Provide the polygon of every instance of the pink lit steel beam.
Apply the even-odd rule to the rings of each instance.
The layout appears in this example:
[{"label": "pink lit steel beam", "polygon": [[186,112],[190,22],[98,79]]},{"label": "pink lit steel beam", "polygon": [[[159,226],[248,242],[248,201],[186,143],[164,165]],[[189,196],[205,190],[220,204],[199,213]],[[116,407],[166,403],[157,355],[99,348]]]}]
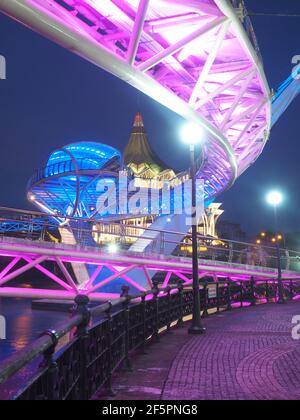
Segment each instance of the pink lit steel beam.
[{"label": "pink lit steel beam", "polygon": [[[57,276],[48,270],[44,267],[39,264],[37,264],[34,268],[41,272],[43,274],[47,277],[52,280],[67,291],[71,291],[73,288],[67,284],[61,279]],[[23,255],[23,259],[28,263],[32,263],[33,261],[31,258],[24,256]]]},{"label": "pink lit steel beam", "polygon": [[162,29],[172,29],[178,25],[179,26],[185,24],[189,25],[205,21],[207,21],[207,16],[203,16],[197,15],[194,12],[190,14],[185,14],[168,17],[151,20],[148,20],[145,24],[145,30],[155,33],[160,31]]},{"label": "pink lit steel beam", "polygon": [[[237,140],[242,132],[248,143],[256,143],[257,139],[244,130],[249,118],[239,121],[238,126],[230,130],[225,130],[232,116],[236,117],[249,108],[262,96],[266,99],[266,106],[261,109],[257,118],[266,121],[266,133],[260,134],[262,141],[268,137],[271,125],[271,107],[270,92],[259,56],[251,43],[235,10],[227,0],[187,0],[183,1],[109,0],[66,0],[66,4],[72,4],[71,11],[58,2],[43,0],[0,0],[0,10],[72,51],[115,75],[180,115],[203,126],[207,133],[207,141],[203,151],[205,158],[205,165],[200,176],[211,182],[213,188],[206,188],[206,198],[212,198],[232,185],[238,176],[247,169],[249,161],[255,161],[264,148],[246,147],[253,155],[248,159],[240,159],[241,151],[236,148]],[[228,35],[224,37],[224,48],[217,48],[222,38],[217,27],[199,38],[191,39],[197,32],[204,33],[208,25],[212,25],[219,19],[230,23]],[[241,100],[237,104],[237,97],[247,75],[229,87],[227,82],[249,68],[257,71]],[[197,89],[201,92],[201,97],[194,108],[188,103]],[[224,176],[213,177],[221,166]],[[229,113],[224,117],[226,110],[235,110],[228,119]],[[205,103],[201,103],[202,94],[206,92]],[[89,25],[82,17],[92,21]],[[220,127],[223,121],[224,131]],[[244,148],[246,141],[241,141]]]},{"label": "pink lit steel beam", "polygon": [[7,267],[3,269],[3,270],[0,274],[0,280],[14,268],[17,263],[22,259],[19,257],[15,257],[7,266]]},{"label": "pink lit steel beam", "polygon": [[264,98],[259,97],[257,102],[243,112],[238,115],[232,120],[227,124],[224,130],[226,131],[230,129],[232,127],[239,123],[246,118],[250,116],[251,116],[252,113],[256,111],[259,104]]},{"label": "pink lit steel beam", "polygon": [[132,265],[118,272],[104,280],[100,282],[87,291],[87,295],[89,295],[99,289],[105,285],[110,283],[120,277],[121,277],[136,268],[137,268],[137,265]]},{"label": "pink lit steel beam", "polygon": [[[140,255],[135,256],[106,254],[101,254],[98,250],[90,251],[79,250],[70,246],[66,249],[53,248],[7,243],[0,243],[0,254],[15,256],[27,254],[28,256],[35,255],[42,255],[41,259],[55,260],[56,255],[66,262],[82,262],[86,264],[93,264],[97,265],[102,264],[105,266],[112,264],[117,266],[140,267],[145,266],[151,270],[157,270],[174,271],[179,270],[183,272],[191,273],[192,264],[190,260],[184,261],[180,258],[178,259],[158,260],[150,255],[148,258]],[[276,278],[277,274],[277,270],[265,269],[258,267],[251,267],[232,264],[223,264],[223,262],[212,264],[208,261],[205,264],[202,260],[198,270],[207,272],[225,274],[229,273],[238,275],[259,276],[266,278]],[[299,277],[296,273],[291,275],[287,273],[283,273],[285,277]],[[120,272],[118,277],[122,277],[124,273]]]},{"label": "pink lit steel beam", "polygon": [[150,291],[153,287],[153,283],[150,275],[146,267],[144,265],[143,270],[147,280],[148,285],[150,289]]},{"label": "pink lit steel beam", "polygon": [[55,257],[55,259],[60,269],[65,277],[67,281],[74,291],[78,293],[78,290],[76,285],[72,278],[72,277],[66,268],[64,264],[59,257]]},{"label": "pink lit steel beam", "polygon": [[220,127],[221,130],[223,131],[229,122],[239,103],[242,98],[248,89],[255,76],[257,75],[257,72],[254,68],[253,70],[245,81],[242,87],[240,92],[236,97],[233,103],[230,107]]},{"label": "pink lit steel beam", "polygon": [[166,275],[165,279],[163,283],[162,288],[166,288],[169,284],[171,276],[172,276],[172,272],[168,272]]},{"label": "pink lit steel beam", "polygon": [[31,289],[11,287],[0,287],[0,296],[3,297],[21,298],[30,299],[45,299],[54,300],[58,299],[74,301],[77,295],[75,292],[57,290],[39,289]]},{"label": "pink lit steel beam", "polygon": [[0,282],[0,287],[4,285],[6,283],[14,279],[28,271],[35,267],[37,265],[38,265],[47,260],[47,258],[46,256],[42,256],[33,261],[25,265],[25,266],[3,277]]},{"label": "pink lit steel beam", "polygon": [[140,40],[141,38],[144,25],[150,0],[141,0],[138,9],[134,24],[133,31],[128,49],[128,61],[130,65],[134,64],[138,49]]},{"label": "pink lit steel beam", "polygon": [[[119,277],[125,280],[125,281],[138,290],[143,291],[145,291],[145,288],[143,287],[131,278],[128,276],[123,274]],[[120,273],[115,267],[110,264],[106,264],[106,267],[113,272],[117,274],[118,273]],[[152,281],[151,283],[151,289],[152,287]]]},{"label": "pink lit steel beam", "polygon": [[94,282],[100,274],[103,268],[103,265],[99,265],[96,269],[93,274],[90,278],[88,282],[79,286],[79,289],[86,290],[87,290],[92,286]]},{"label": "pink lit steel beam", "polygon": [[205,97],[199,100],[195,105],[195,109],[197,110],[207,103],[221,94],[228,89],[242,80],[246,77],[248,77],[250,73],[252,73],[254,69],[255,68],[251,67],[240,73],[236,76],[234,77],[214,91]]},{"label": "pink lit steel beam", "polygon": [[199,29],[194,32],[183,39],[172,45],[160,53],[156,55],[142,64],[137,67],[138,70],[145,72],[149,70],[160,63],[165,60],[169,57],[175,54],[188,45],[194,41],[198,39],[207,34],[219,26],[227,20],[224,16],[223,18],[219,18]]},{"label": "pink lit steel beam", "polygon": [[226,36],[231,22],[229,20],[225,20],[217,37],[213,47],[206,61],[197,83],[194,88],[189,104],[193,107],[201,94],[202,89],[207,78],[211,70],[216,59],[223,42],[224,42]]},{"label": "pink lit steel beam", "polygon": [[263,99],[259,105],[257,109],[253,114],[244,129],[239,136],[236,143],[236,147],[237,149],[240,145],[245,139],[245,134],[250,130],[254,123],[256,119],[260,113],[262,109],[266,104],[267,100],[265,99]]}]

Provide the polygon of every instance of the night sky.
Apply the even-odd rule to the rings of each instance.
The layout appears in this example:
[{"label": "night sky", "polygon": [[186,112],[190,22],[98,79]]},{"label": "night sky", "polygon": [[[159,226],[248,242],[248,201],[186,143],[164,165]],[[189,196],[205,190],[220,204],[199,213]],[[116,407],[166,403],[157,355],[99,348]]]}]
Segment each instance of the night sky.
[{"label": "night sky", "polygon": [[[0,81],[0,142],[1,205],[19,208],[31,208],[26,199],[26,184],[35,169],[45,163],[50,152],[56,148],[78,140],[94,140],[109,144],[123,150],[127,143],[135,113],[140,110],[143,114],[150,140],[154,148],[169,165],[179,170],[186,169],[188,162],[186,147],[179,142],[178,133],[182,119],[112,76],[16,23],[5,16],[0,15],[0,54],[7,58],[7,81]],[[271,210],[264,203],[265,193],[271,188],[280,188],[285,194],[285,202],[280,215],[280,223],[285,231],[300,231],[299,215],[300,205],[299,175],[300,167],[300,139],[299,118],[300,96],[273,129],[270,141],[257,163],[240,178],[232,189],[219,199],[223,201],[227,220],[240,223],[252,235],[261,229],[272,228]],[[275,88],[291,74],[293,56],[300,55],[299,30],[300,18],[252,17],[253,22],[264,59],[266,73],[270,86]],[[257,12],[271,12],[300,13],[300,0],[245,0],[249,10]]]}]

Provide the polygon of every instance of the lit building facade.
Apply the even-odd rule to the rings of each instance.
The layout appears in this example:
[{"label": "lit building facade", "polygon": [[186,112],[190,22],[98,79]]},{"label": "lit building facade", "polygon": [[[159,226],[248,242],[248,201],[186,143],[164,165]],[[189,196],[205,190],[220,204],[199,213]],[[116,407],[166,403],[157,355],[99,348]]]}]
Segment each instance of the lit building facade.
[{"label": "lit building facade", "polygon": [[[137,112],[129,140],[123,155],[116,149],[101,143],[87,141],[70,144],[53,152],[50,156],[45,167],[37,171],[28,183],[28,199],[41,210],[48,213],[59,222],[61,218],[69,217],[82,219],[92,225],[92,236],[94,241],[100,245],[118,241],[125,246],[129,246],[145,233],[145,230],[151,226],[159,215],[159,212],[151,214],[141,214],[134,216],[119,214],[112,216],[100,213],[96,205],[99,194],[97,196],[97,184],[101,179],[105,179],[106,183],[116,181],[121,170],[129,180],[134,181],[134,186],[162,190],[166,182],[173,188],[189,180],[189,172],[183,172],[178,174],[161,160],[151,147],[147,135],[141,114]],[[217,221],[223,212],[220,204],[212,203],[205,210],[204,214],[199,221],[198,232],[204,236],[217,237],[216,228]],[[76,241],[74,237],[60,228],[61,240],[70,243]]]}]

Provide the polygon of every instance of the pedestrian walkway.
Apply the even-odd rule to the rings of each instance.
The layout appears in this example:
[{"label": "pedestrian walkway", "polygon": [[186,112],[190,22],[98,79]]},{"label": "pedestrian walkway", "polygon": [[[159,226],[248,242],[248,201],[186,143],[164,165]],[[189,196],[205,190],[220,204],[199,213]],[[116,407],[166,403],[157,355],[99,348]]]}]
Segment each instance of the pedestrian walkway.
[{"label": "pedestrian walkway", "polygon": [[176,330],[162,338],[160,342],[148,348],[148,354],[135,357],[134,371],[130,373],[119,373],[114,379],[114,388],[117,392],[116,399],[127,400],[190,400],[291,400],[300,399],[300,341],[292,340],[292,318],[296,315],[300,315],[300,301],[284,305],[269,304],[253,308],[240,309],[213,316],[205,320],[207,331],[206,336],[188,336],[186,328]]}]

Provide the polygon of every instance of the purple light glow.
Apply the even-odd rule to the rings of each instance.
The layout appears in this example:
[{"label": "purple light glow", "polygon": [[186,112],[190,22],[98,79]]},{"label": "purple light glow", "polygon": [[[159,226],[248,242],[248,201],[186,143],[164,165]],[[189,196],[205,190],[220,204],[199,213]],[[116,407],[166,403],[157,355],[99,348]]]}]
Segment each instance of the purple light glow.
[{"label": "purple light glow", "polygon": [[187,0],[183,1],[163,0],[64,0],[65,6],[54,1],[44,0],[15,0],[2,4],[1,9],[7,14],[127,82],[183,117],[200,124],[205,128],[206,140],[203,150],[206,158],[200,175],[206,182],[206,198],[212,198],[231,186],[237,177],[243,173],[257,158],[265,147],[271,124],[271,112],[270,93],[260,61],[230,3],[226,0]]},{"label": "purple light glow", "polygon": [[[64,248],[55,246],[51,248],[48,244],[40,243],[34,246],[22,241],[18,243],[0,242],[0,257],[13,258],[2,271],[0,283],[0,296],[21,296],[24,291],[24,297],[46,296],[49,292],[49,299],[68,296],[70,299],[80,293],[87,294],[93,300],[108,298],[117,294],[101,293],[101,287],[114,282],[117,278],[122,278],[128,285],[142,292],[147,289],[140,285],[130,276],[130,272],[139,269],[143,275],[151,270],[166,272],[163,284],[164,289],[168,286],[173,275],[183,280],[185,286],[191,284],[192,268],[192,263],[181,258],[169,260],[165,259],[154,261],[149,255],[147,258],[140,255],[127,255],[125,251],[123,255],[113,255],[102,254],[96,249],[80,251],[76,246]],[[265,284],[266,280],[271,284],[276,284],[277,271],[265,271],[260,267],[235,267],[230,264],[218,263],[211,265],[209,261],[203,262],[199,269],[199,276],[214,274],[219,278],[229,277],[231,280],[236,279],[236,284],[241,286],[243,281],[249,280],[254,273],[257,278],[266,277],[265,281],[261,281],[256,284]],[[63,288],[65,291],[46,290],[42,293],[38,290],[27,291],[22,288],[2,287],[31,269],[36,269],[40,271],[47,277]],[[64,263],[94,264],[97,268],[84,285],[76,285],[73,280]],[[41,265],[48,260],[57,263],[62,270],[65,280],[55,275]],[[104,279],[98,284],[94,285],[94,281],[103,268],[107,268],[113,274]],[[287,278],[298,278],[297,273],[283,272],[283,276]],[[25,265],[13,271],[17,263],[23,260]]]}]

